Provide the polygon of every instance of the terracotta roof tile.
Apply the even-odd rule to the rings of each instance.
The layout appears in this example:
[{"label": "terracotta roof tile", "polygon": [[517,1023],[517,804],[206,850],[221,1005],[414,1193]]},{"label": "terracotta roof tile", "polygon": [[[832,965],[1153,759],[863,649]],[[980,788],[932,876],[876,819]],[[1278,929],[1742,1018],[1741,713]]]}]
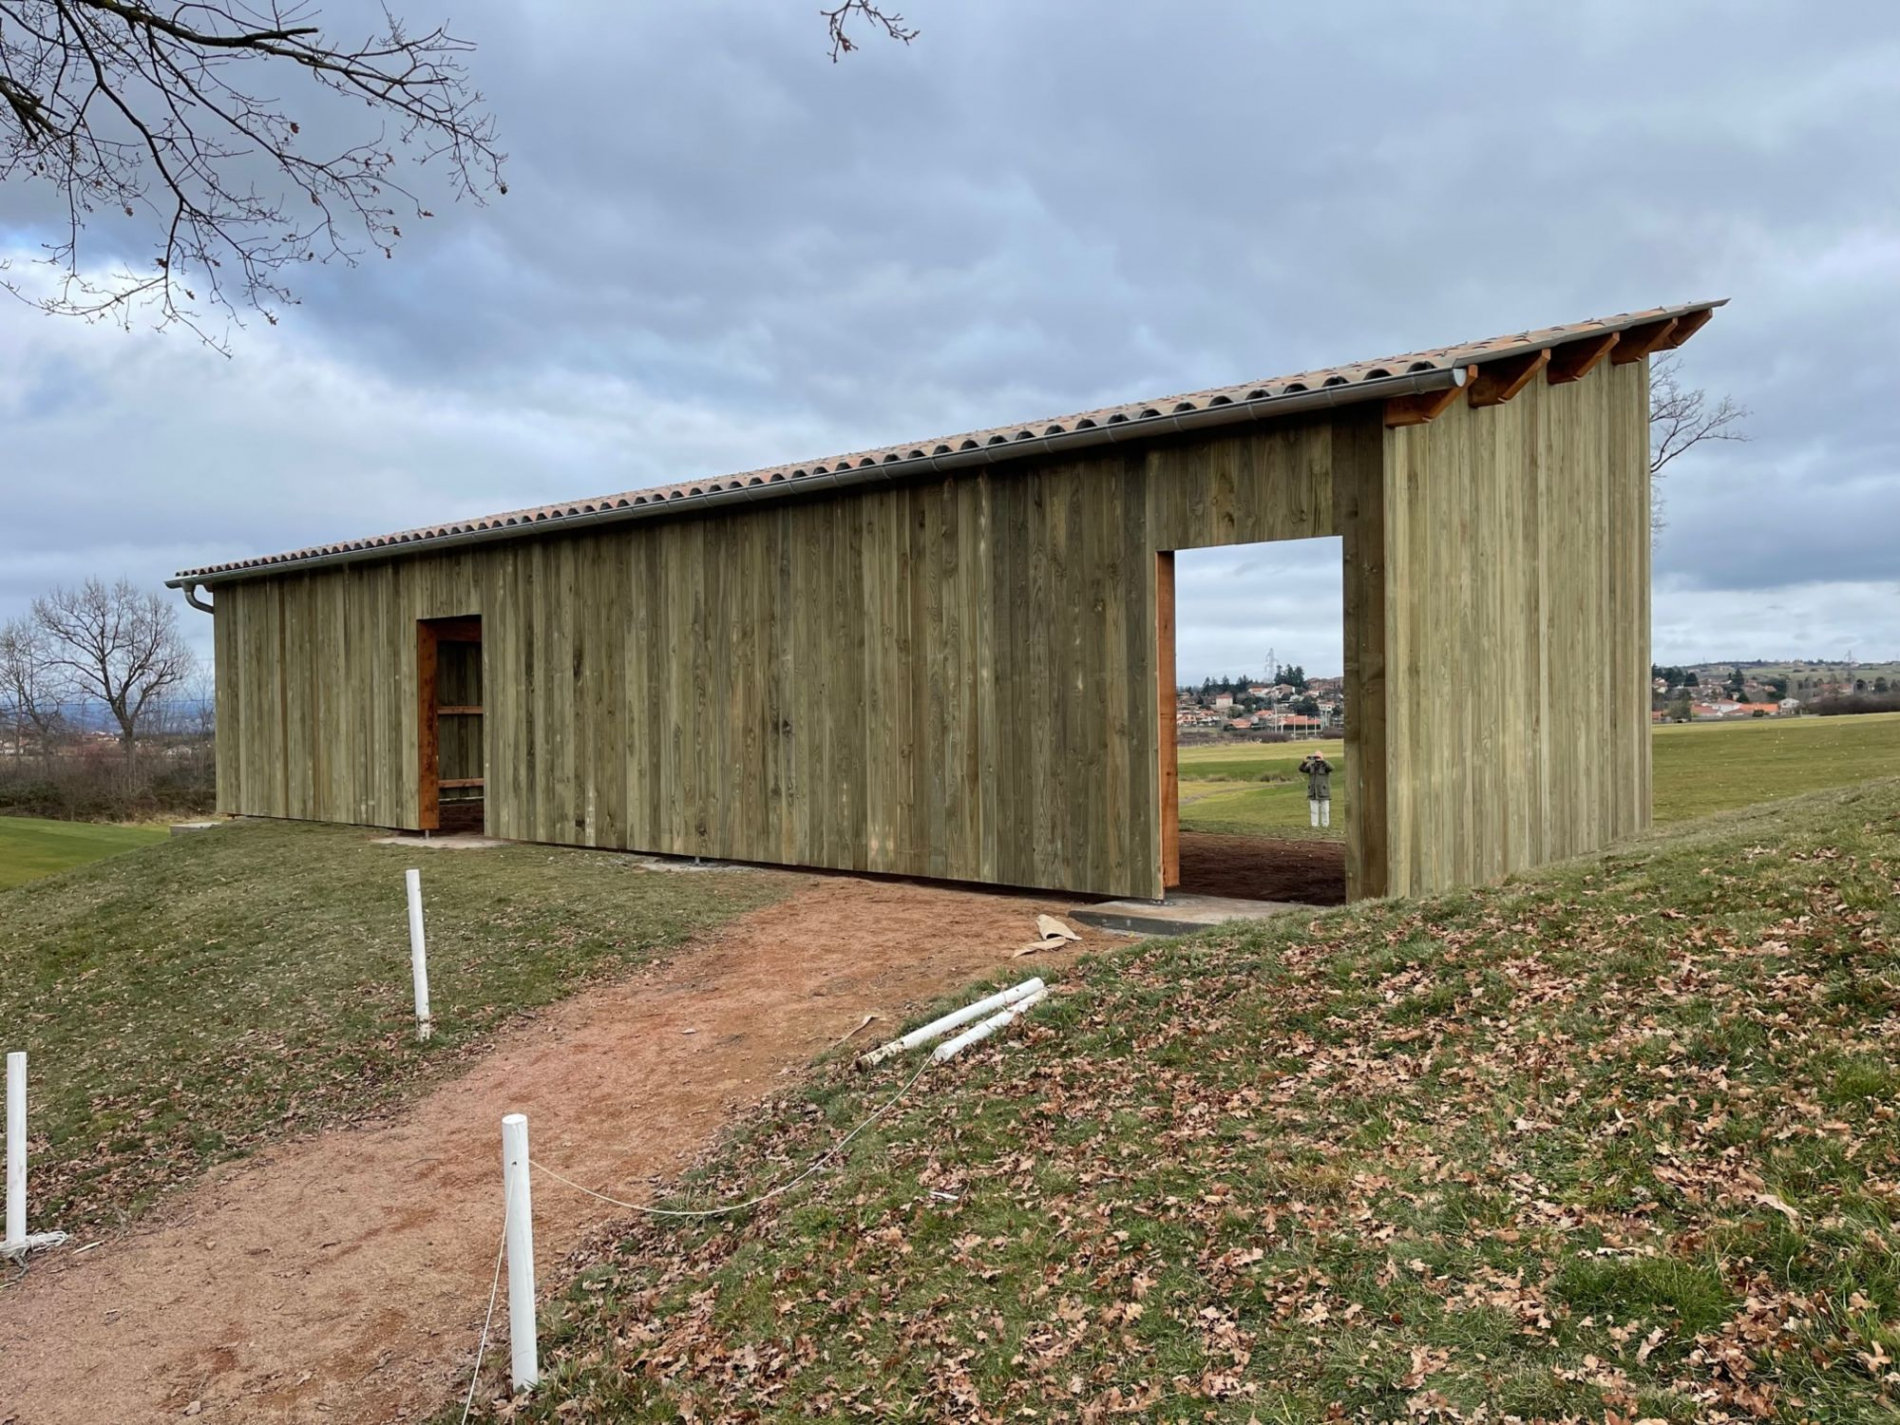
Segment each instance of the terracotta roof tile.
[{"label": "terracotta roof tile", "polygon": [[526,509],[179,571],[171,584],[199,582],[336,557],[373,558],[378,551],[464,539],[469,536],[508,537],[505,532],[623,510],[632,511],[756,487],[794,487],[829,483],[824,478],[839,472],[985,450],[1004,456],[1033,453],[1045,438],[1139,423],[1221,407],[1273,401],[1311,391],[1352,387],[1409,374],[1467,367],[1668,318],[1706,312],[1726,299],[1649,310],[1511,334],[1400,355],[991,428],[923,441],[876,448],[799,464],[778,465],[730,475]]}]

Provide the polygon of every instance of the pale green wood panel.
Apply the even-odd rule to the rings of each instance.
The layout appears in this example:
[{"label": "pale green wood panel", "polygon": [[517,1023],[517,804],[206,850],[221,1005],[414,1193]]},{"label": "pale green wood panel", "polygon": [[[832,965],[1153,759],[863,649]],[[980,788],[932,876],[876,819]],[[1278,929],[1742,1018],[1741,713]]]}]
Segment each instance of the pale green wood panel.
[{"label": "pale green wood panel", "polygon": [[1430,424],[1386,431],[1386,759],[1389,890],[1408,895],[1484,881],[1602,846],[1649,824],[1648,579],[1646,372],[1640,364],[1600,367],[1582,381],[1553,387],[1535,380],[1507,405],[1473,409],[1460,401]]},{"label": "pale green wood panel", "polygon": [[[1138,895],[1158,895],[1153,556],[1158,549],[1333,533],[1332,426],[1322,422],[1097,453],[902,486],[227,584],[218,589],[220,805],[235,812],[413,828],[418,818],[416,620],[481,616],[481,756],[490,832],[509,838]],[[446,754],[465,766],[475,749],[451,742]]]}]

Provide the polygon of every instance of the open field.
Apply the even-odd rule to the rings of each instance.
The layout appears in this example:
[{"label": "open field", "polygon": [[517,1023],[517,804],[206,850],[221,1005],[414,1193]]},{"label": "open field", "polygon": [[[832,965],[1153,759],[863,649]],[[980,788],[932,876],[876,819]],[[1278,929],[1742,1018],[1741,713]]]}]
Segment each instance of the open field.
[{"label": "open field", "polygon": [[[1900,713],[1663,725],[1654,729],[1654,815],[1658,824],[1673,823],[1811,791],[1900,774]],[[1343,742],[1330,741],[1183,748],[1180,755],[1182,829],[1222,833],[1296,837],[1311,836],[1303,786],[1295,768],[1307,751],[1317,746],[1338,769],[1344,762]],[[1335,774],[1332,839],[1344,839],[1343,779]]]},{"label": "open field", "polygon": [[1655,819],[1659,823],[1675,822],[1809,791],[1900,774],[1900,714],[1867,714],[1850,716],[1765,719],[1662,725],[1654,730]]},{"label": "open field", "polygon": [[[463,852],[374,844],[362,829],[258,821],[173,840],[72,873],[0,891],[0,1022],[10,1027],[5,1047],[32,1053],[34,1213],[69,1230],[126,1220],[166,1189],[271,1140],[389,1106],[464,1060],[506,1020],[568,994],[590,979],[642,963],[701,929],[782,895],[793,878],[741,872],[651,873],[625,856],[526,846]],[[422,867],[436,1036],[427,1047],[415,1043],[402,871]]]},{"label": "open field", "polygon": [[[1282,743],[1219,745],[1182,748],[1179,755],[1181,786],[1180,826],[1183,830],[1227,834],[1344,841],[1346,805],[1343,769],[1344,743],[1336,738]],[[1334,765],[1332,827],[1319,831],[1311,830],[1303,776],[1296,771],[1300,761],[1316,750]]]},{"label": "open field", "polygon": [[120,826],[0,815],[0,889],[146,845],[165,838],[167,832],[162,828]]},{"label": "open field", "polygon": [[[1231,927],[1188,941],[1147,943],[1085,960],[1043,1011],[923,1081],[816,1182],[734,1221],[632,1224],[543,1318],[543,1385],[528,1401],[484,1417],[528,1420],[905,1417],[1217,1420],[1484,1419],[1848,1422],[1892,1417],[1900,1346],[1900,1074],[1900,781],[1891,780],[1693,823],[1615,852],[1481,891]],[[785,1179],[886,1100],[914,1071],[901,1061],[866,1075],[837,1064],[816,1087],[754,1120],[691,1184],[692,1201],[737,1200]]]}]

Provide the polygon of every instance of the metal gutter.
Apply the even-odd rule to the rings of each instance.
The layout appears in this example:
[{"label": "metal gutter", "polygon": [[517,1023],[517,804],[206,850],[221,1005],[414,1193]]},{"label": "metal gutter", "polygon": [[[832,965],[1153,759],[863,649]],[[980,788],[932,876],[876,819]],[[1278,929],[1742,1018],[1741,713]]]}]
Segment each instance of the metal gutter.
[{"label": "metal gutter", "polygon": [[499,541],[559,533],[802,494],[889,483],[914,476],[999,464],[1035,455],[1052,456],[1112,444],[1262,421],[1307,412],[1463,387],[1468,380],[1466,366],[1455,365],[1198,408],[1188,412],[1132,418],[1046,436],[936,454],[887,459],[871,466],[848,467],[774,482],[732,486],[699,494],[508,524],[361,547],[223,571],[175,576],[165,586],[184,590],[193,607],[211,610],[191,593],[193,588]]}]

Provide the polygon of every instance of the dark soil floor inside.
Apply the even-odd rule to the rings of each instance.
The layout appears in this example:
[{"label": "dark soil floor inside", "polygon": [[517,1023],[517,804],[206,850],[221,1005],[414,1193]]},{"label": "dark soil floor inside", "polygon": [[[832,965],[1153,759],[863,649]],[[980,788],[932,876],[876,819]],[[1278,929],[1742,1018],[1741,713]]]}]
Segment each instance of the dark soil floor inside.
[{"label": "dark soil floor inside", "polygon": [[1295,840],[1183,831],[1180,835],[1181,891],[1192,894],[1336,906],[1345,902],[1345,848],[1342,842]]}]

